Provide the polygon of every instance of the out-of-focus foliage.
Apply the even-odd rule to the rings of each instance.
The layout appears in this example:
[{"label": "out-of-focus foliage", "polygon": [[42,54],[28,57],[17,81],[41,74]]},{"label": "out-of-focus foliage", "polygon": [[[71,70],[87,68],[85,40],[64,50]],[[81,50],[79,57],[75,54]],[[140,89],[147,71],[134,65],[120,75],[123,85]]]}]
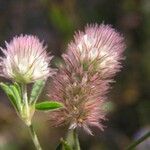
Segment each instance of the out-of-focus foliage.
[{"label": "out-of-focus foliage", "polygon": [[[48,47],[56,57],[53,62],[57,61],[57,66],[59,66],[60,58],[61,54],[65,51],[67,44],[72,38],[75,30],[82,29],[88,23],[103,23],[110,24],[122,33],[126,40],[127,48],[125,53],[126,57],[122,71],[122,72],[117,75],[116,79],[117,82],[113,84],[113,88],[109,96],[109,100],[111,101],[105,109],[108,109],[108,119],[105,123],[107,127],[104,132],[102,132],[95,128],[95,136],[89,136],[81,131],[80,134],[81,146],[83,150],[123,150],[125,146],[129,144],[140,131],[145,129],[149,129],[150,123],[150,76],[150,0],[29,0],[0,0],[0,45],[4,47],[4,40],[9,41],[15,34],[19,35],[22,33],[33,34],[37,35],[40,39],[48,43]],[[1,90],[0,109],[0,150],[21,150],[25,149],[32,150],[34,149],[32,142],[26,128],[23,125],[21,121],[17,117],[14,111],[6,97]],[[34,122],[42,144],[45,150],[55,149],[59,142],[59,138],[65,135],[67,131],[65,127],[57,128],[50,128],[48,120],[48,114],[45,114],[38,112],[35,117]],[[43,100],[47,96],[42,96]],[[45,90],[42,95],[46,94]]]}]

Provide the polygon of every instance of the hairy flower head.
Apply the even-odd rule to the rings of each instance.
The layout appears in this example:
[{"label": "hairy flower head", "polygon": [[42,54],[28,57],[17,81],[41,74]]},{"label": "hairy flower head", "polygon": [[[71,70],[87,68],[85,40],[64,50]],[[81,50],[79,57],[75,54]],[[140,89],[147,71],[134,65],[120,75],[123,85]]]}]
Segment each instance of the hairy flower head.
[{"label": "hairy flower head", "polygon": [[53,79],[49,94],[50,98],[54,99],[63,103],[65,107],[52,113],[50,117],[51,123],[55,126],[66,124],[69,124],[71,128],[83,127],[88,133],[92,134],[90,127],[92,126],[96,126],[103,130],[103,125],[102,121],[106,119],[105,114],[107,113],[103,110],[106,99],[106,94],[110,87],[110,83],[113,79],[114,74],[119,71],[121,66],[120,61],[123,59],[122,54],[125,48],[122,36],[112,28],[110,26],[101,24],[100,26],[96,25],[90,25],[86,27],[84,32],[80,32],[76,33],[73,41],[69,45],[66,54],[63,55],[65,65],[60,68],[58,73]]},{"label": "hairy flower head", "polygon": [[68,58],[71,62],[73,58],[75,61],[73,65],[77,65],[78,64],[83,67],[84,70],[88,71],[88,70],[92,73],[99,72],[103,78],[112,78],[115,74],[115,73],[119,71],[121,66],[119,61],[123,59],[122,54],[125,48],[124,42],[124,38],[109,25],[106,25],[102,24],[100,25],[89,25],[86,27],[84,32],[80,31],[75,34],[74,39],[70,44],[69,43],[67,54],[63,56]]},{"label": "hairy flower head", "polygon": [[6,49],[1,48],[2,51],[4,55],[4,57],[1,57],[0,63],[1,69],[1,75],[5,77],[13,80],[19,82],[24,83],[28,83],[33,82],[36,80],[42,79],[46,79],[48,76],[53,74],[54,73],[53,69],[49,68],[49,63],[52,58],[50,55],[50,57],[48,56],[46,51],[46,47],[44,47],[42,42],[40,42],[38,38],[36,36],[28,35],[24,35],[26,36],[20,35],[22,36],[14,37],[8,44],[6,41]]},{"label": "hairy flower head", "polygon": [[97,76],[94,77],[90,79],[88,79],[86,73],[81,75],[81,76],[77,74],[72,70],[65,68],[61,68],[56,76],[53,77],[52,85],[50,87],[49,95],[50,99],[56,100],[64,104],[64,109],[57,110],[53,112],[51,112],[50,117],[51,125],[56,126],[65,125],[69,124],[71,130],[72,129],[79,127],[81,127],[85,129],[88,133],[92,134],[92,133],[89,127],[92,126],[96,126],[103,130],[103,125],[99,123],[105,119],[105,113],[101,107],[99,107],[103,105],[105,98],[105,94],[108,88],[108,87],[107,83],[103,82],[102,80],[98,81]]}]

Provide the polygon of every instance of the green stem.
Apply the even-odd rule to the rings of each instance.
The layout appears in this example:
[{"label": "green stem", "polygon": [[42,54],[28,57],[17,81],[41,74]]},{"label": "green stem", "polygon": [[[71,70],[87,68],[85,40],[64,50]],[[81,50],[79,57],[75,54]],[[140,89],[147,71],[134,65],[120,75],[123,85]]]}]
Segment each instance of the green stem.
[{"label": "green stem", "polygon": [[27,91],[27,85],[26,84],[22,84],[21,88],[22,86],[22,93],[24,106],[23,111],[25,118],[25,120],[24,120],[27,125],[29,126],[31,123],[30,116],[30,112],[28,100]]},{"label": "green stem", "polygon": [[134,148],[139,144],[143,142],[143,141],[149,137],[150,137],[150,131],[136,141],[134,142],[125,149],[128,150],[133,150],[133,148]]},{"label": "green stem", "polygon": [[23,108],[23,118],[22,118],[25,123],[28,127],[31,135],[31,137],[35,146],[37,150],[42,150],[42,149],[41,147],[38,139],[34,129],[31,123],[31,117],[32,115],[30,111],[30,108],[28,100],[27,91],[27,86],[26,84],[22,84],[22,94],[24,107]]},{"label": "green stem", "polygon": [[22,89],[23,101],[27,109],[29,110],[28,106],[28,102],[27,91],[27,85],[23,84],[22,85]]},{"label": "green stem", "polygon": [[74,145],[74,149],[77,150],[81,150],[80,147],[80,145],[77,132],[75,128],[73,131],[73,133]]},{"label": "green stem", "polygon": [[34,144],[36,148],[36,150],[42,150],[41,146],[38,139],[34,129],[32,125],[32,123],[29,127],[28,125],[30,133]]}]

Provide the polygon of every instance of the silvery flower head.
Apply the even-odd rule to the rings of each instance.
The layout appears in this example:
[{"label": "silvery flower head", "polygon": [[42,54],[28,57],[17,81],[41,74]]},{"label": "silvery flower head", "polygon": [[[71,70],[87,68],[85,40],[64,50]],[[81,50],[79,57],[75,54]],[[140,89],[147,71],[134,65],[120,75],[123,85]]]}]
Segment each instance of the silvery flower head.
[{"label": "silvery flower head", "polygon": [[8,44],[6,41],[6,47],[5,49],[1,48],[2,51],[4,55],[4,57],[1,57],[0,63],[1,69],[1,76],[3,76],[6,78],[22,83],[30,83],[40,79],[46,79],[46,78],[54,73],[53,69],[49,68],[49,62],[51,61],[52,57],[47,54],[45,45],[44,47],[43,44],[43,42],[40,42],[38,38],[36,36],[28,35],[24,35],[14,37]]},{"label": "silvery flower head", "polygon": [[103,107],[106,101],[106,95],[110,87],[110,83],[113,79],[114,75],[119,71],[121,66],[121,62],[120,62],[123,58],[124,44],[124,40],[122,36],[112,28],[110,26],[102,24],[103,25],[90,25],[86,27],[84,32],[79,32],[74,36],[74,40],[69,44],[66,54],[63,55],[65,65],[60,68],[57,74],[53,79],[49,94],[50,98],[61,102],[65,105],[64,109],[58,110],[52,113],[50,117],[51,123],[55,126],[69,124],[70,129],[81,127],[87,131],[88,133],[92,134],[90,127],[93,126],[99,127],[103,131],[103,120],[105,120],[106,113]]}]

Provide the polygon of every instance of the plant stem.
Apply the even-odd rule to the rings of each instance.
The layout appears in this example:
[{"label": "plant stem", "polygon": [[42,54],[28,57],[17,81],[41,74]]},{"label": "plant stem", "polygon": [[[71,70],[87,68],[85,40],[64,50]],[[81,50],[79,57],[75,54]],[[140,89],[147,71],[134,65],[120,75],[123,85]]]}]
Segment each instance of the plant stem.
[{"label": "plant stem", "polygon": [[25,106],[25,110],[24,108],[25,112],[25,115],[27,119],[26,122],[26,124],[29,126],[31,124],[30,120],[27,120],[31,117],[29,117],[30,115],[30,111],[28,102],[27,89],[27,85],[26,84],[22,84],[21,88],[22,86],[22,90],[23,102]]},{"label": "plant stem", "polygon": [[73,131],[73,133],[74,145],[74,149],[77,150],[81,150],[80,147],[80,145],[77,132],[75,128]]},{"label": "plant stem", "polygon": [[37,150],[42,150],[42,149],[41,147],[38,139],[34,129],[31,123],[31,116],[30,112],[31,113],[30,111],[28,99],[27,92],[27,86],[26,84],[22,84],[21,88],[22,86],[22,94],[24,107],[23,112],[23,119],[25,123],[28,127],[30,132],[31,137],[35,146]]},{"label": "plant stem", "polygon": [[32,124],[29,126],[28,126],[32,139],[35,146],[37,150],[42,150],[41,146],[38,139],[34,129],[32,125]]},{"label": "plant stem", "polygon": [[22,84],[22,89],[23,101],[27,109],[30,109],[28,107],[28,103],[27,90],[27,86],[24,84]]},{"label": "plant stem", "polygon": [[134,142],[125,149],[127,150],[131,150],[137,146],[139,144],[143,142],[146,138],[150,137],[150,131],[136,141]]}]

